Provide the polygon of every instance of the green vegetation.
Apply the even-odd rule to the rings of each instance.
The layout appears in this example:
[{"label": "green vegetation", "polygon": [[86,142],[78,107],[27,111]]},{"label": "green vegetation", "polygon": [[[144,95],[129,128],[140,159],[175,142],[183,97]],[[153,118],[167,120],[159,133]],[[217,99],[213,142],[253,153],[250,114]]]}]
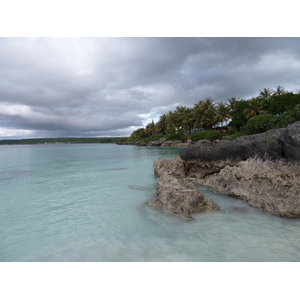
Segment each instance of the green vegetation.
[{"label": "green vegetation", "polygon": [[215,140],[224,138],[232,140],[239,136],[260,133],[268,130],[281,128],[300,120],[300,91],[294,92],[289,92],[279,85],[273,90],[266,88],[259,90],[259,95],[248,100],[239,99],[235,97],[227,99],[227,103],[214,103],[214,100],[208,97],[198,101],[193,107],[181,106],[177,106],[174,111],[170,111],[162,115],[157,123],[151,122],[144,128],[140,128],[134,131],[128,139],[130,141],[142,141],[146,142],[156,140],[163,138],[167,140],[178,140],[185,141],[189,139],[196,141],[200,139]]},{"label": "green vegetation", "polygon": [[246,129],[251,133],[257,133],[264,132],[268,130],[273,129],[274,125],[276,122],[276,117],[273,115],[269,113],[264,113],[250,118],[246,124]]},{"label": "green vegetation", "polygon": [[48,138],[32,139],[10,140],[0,140],[0,145],[5,145],[36,144],[43,144],[48,143],[46,144],[61,143],[116,143],[128,141],[126,137],[94,137],[92,138]]}]

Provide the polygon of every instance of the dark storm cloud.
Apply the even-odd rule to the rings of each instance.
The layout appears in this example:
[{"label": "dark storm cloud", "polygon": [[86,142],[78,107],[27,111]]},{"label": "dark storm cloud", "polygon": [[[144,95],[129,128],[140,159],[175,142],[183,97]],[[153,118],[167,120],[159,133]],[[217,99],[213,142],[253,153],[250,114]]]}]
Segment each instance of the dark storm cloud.
[{"label": "dark storm cloud", "polygon": [[277,85],[283,85],[289,90],[298,90],[300,85],[300,38],[294,38],[73,38],[1,38],[0,43],[0,137],[61,136],[91,136],[128,135],[136,128],[143,125],[179,104],[190,105],[205,97],[211,97],[217,102],[225,102],[230,97],[234,96],[246,99],[258,95],[260,89]]}]

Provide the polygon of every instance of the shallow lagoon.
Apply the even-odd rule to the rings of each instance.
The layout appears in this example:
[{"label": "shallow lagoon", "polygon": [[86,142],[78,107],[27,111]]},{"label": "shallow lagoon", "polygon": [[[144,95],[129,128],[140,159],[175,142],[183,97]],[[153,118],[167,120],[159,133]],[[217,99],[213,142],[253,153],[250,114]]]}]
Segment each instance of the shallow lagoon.
[{"label": "shallow lagoon", "polygon": [[[153,148],[107,144],[60,144],[48,145],[0,146],[0,184],[1,188],[0,225],[0,261],[176,261],[216,261],[300,261],[300,219],[285,219],[270,215],[248,205],[244,201],[217,194],[204,186],[198,189],[220,206],[220,211],[192,215],[195,221],[185,221],[162,213],[146,205],[147,201],[154,195],[156,179],[153,174],[153,161],[158,158],[170,158],[179,154],[181,148]],[[235,210],[233,206],[246,209]]]}]

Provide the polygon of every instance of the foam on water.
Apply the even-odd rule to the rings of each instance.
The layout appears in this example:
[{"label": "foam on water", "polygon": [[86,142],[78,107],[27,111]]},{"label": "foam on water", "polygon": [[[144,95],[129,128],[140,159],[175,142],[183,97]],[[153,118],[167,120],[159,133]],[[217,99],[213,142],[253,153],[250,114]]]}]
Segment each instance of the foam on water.
[{"label": "foam on water", "polygon": [[152,148],[98,144],[78,145],[0,146],[0,174],[1,198],[0,215],[0,261],[300,261],[300,219],[285,219],[270,215],[248,205],[243,201],[217,194],[204,186],[198,189],[220,206],[222,210],[194,215],[195,221],[185,221],[163,213],[146,204],[155,193],[155,178],[153,174],[153,161],[158,158],[170,158],[178,155],[180,149],[172,148]]}]

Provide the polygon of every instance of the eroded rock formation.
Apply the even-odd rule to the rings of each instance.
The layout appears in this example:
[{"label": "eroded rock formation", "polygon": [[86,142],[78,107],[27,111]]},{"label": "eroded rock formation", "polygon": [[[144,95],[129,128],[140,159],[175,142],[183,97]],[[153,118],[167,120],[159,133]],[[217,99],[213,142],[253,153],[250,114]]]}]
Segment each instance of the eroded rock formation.
[{"label": "eroded rock formation", "polygon": [[176,178],[172,176],[167,174],[163,174],[157,181],[157,185],[155,198],[148,204],[170,214],[175,215],[181,216],[189,220],[193,219],[192,216],[193,213],[197,213],[209,211],[219,210],[219,207],[208,198],[197,190],[192,183],[187,183],[186,185],[182,185]]},{"label": "eroded rock formation", "polygon": [[159,159],[155,160],[153,164],[155,176],[159,177],[165,174],[171,175],[178,178],[183,178],[187,175],[185,171],[184,161],[179,157],[181,156],[176,156],[176,157],[169,159]]},{"label": "eroded rock formation", "polygon": [[248,202],[248,204],[254,207],[261,208],[262,210],[281,217],[293,218],[300,217],[300,163],[296,162],[288,162],[281,160],[276,162],[268,161],[263,161],[259,159],[250,159],[241,162],[236,166],[227,166],[221,170],[218,174],[211,175],[204,179],[203,184],[213,188],[218,192],[231,196],[235,196]]},{"label": "eroded rock formation", "polygon": [[[191,179],[196,182],[203,178],[200,183],[211,187],[219,192],[245,200],[249,205],[260,208],[265,211],[278,216],[291,218],[300,217],[300,122],[295,122],[287,127],[277,130],[271,130],[267,132],[250,136],[239,137],[234,141],[221,141],[214,143],[202,140],[182,150],[180,156],[167,160],[161,159],[154,162],[154,169],[156,176],[172,175],[176,177]],[[176,179],[172,181],[175,185]]]},{"label": "eroded rock formation", "polygon": [[204,178],[208,175],[214,174],[220,172],[221,169],[228,165],[234,165],[238,164],[238,161],[229,160],[229,159],[224,160],[212,161],[198,160],[196,159],[185,161],[179,156],[169,159],[159,159],[155,160],[153,165],[154,171],[155,176],[159,177],[164,174],[171,175],[178,178],[192,177],[197,178]]}]

